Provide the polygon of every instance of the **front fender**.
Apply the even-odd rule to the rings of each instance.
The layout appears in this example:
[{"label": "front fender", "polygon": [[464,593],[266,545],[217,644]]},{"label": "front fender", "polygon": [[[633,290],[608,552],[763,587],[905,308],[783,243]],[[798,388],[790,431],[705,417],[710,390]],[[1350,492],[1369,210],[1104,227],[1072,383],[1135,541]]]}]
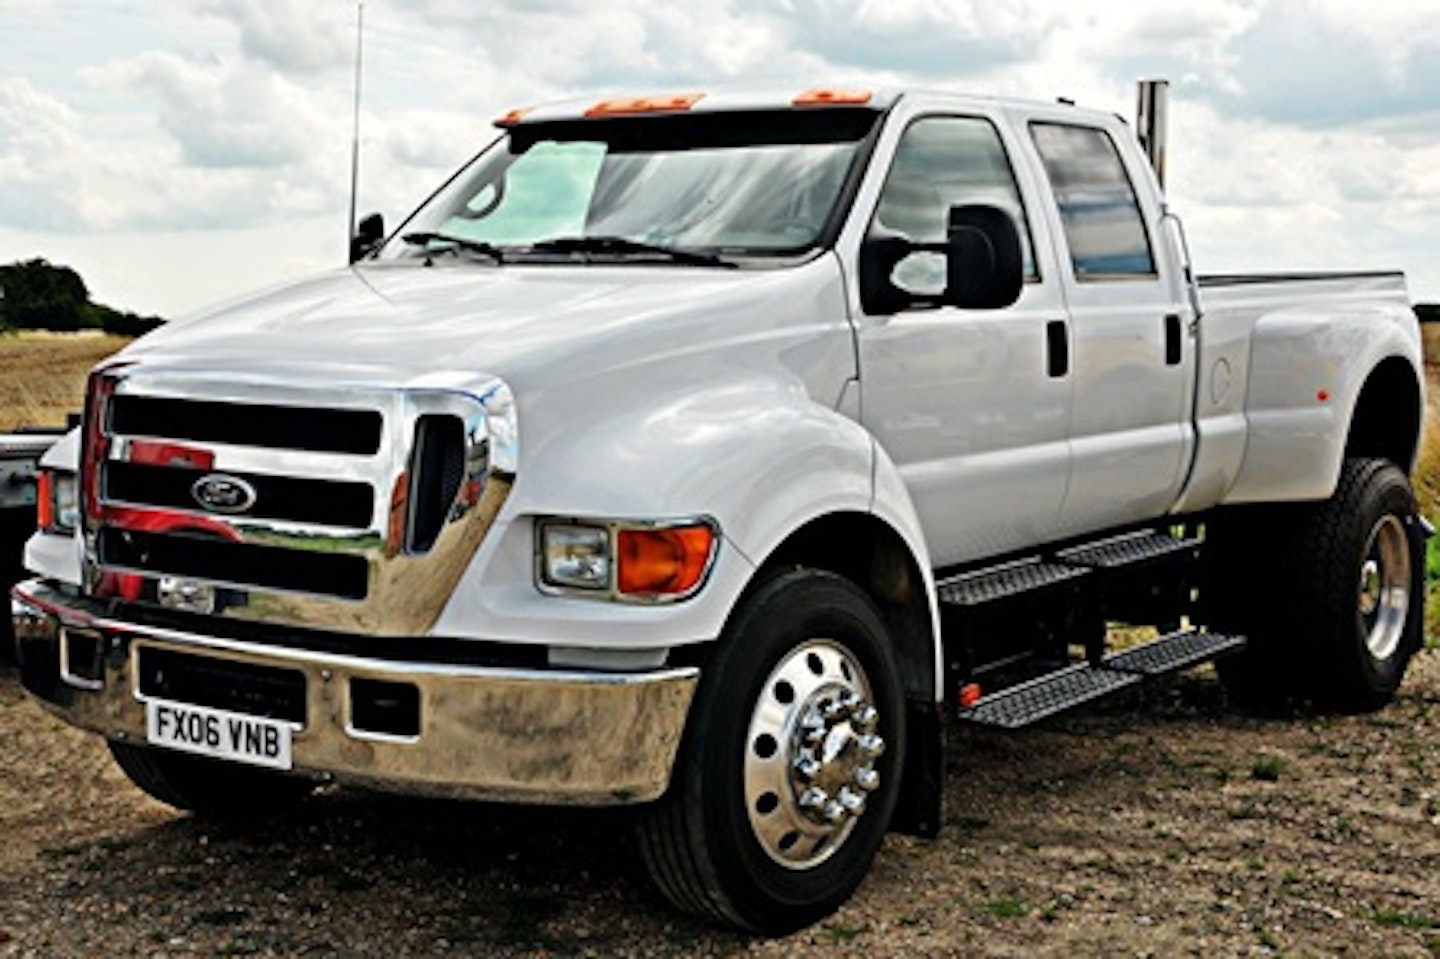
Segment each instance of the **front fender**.
[{"label": "front fender", "polygon": [[[523,437],[524,461],[503,517],[476,557],[433,630],[446,635],[610,649],[656,649],[714,639],[762,560],[792,532],[820,515],[848,512],[869,513],[876,504],[873,443],[864,428],[811,398],[798,381],[756,375],[698,386],[678,374],[660,375],[651,371],[644,405],[634,403],[635,391],[612,405],[601,402],[573,408],[562,429]],[[716,519],[723,537],[709,580],[696,596],[684,602],[658,606],[622,604],[540,593],[534,582],[534,520],[545,515],[613,519],[678,519],[702,515]],[[921,543],[908,498],[895,495],[899,477],[887,482],[882,504],[889,521],[910,514],[902,533],[910,543]]]}]

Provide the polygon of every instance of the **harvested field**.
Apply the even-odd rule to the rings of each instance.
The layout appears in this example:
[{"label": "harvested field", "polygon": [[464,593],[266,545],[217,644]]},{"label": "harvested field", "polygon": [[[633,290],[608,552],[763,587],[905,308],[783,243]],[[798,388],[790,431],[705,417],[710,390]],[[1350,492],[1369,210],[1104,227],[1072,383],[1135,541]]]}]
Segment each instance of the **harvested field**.
[{"label": "harvested field", "polygon": [[67,413],[79,413],[83,403],[85,376],[91,366],[130,342],[128,338],[87,332],[74,334],[28,333],[0,335],[0,431],[26,426],[64,426]]}]

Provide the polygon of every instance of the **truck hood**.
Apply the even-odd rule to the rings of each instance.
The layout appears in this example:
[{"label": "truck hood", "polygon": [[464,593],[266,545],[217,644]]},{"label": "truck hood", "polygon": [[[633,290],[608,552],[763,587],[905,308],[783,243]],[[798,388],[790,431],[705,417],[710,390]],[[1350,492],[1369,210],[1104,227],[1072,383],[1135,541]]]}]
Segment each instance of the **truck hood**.
[{"label": "truck hood", "polygon": [[517,385],[536,371],[581,359],[593,364],[620,362],[652,349],[700,348],[717,338],[745,335],[725,320],[732,314],[747,326],[810,286],[820,259],[794,269],[744,270],[628,265],[521,265],[494,267],[463,262],[426,267],[414,262],[368,265],[321,275],[168,324],[133,344],[120,357],[153,368],[242,372],[246,375],[334,384],[410,386],[450,371],[497,374]]}]

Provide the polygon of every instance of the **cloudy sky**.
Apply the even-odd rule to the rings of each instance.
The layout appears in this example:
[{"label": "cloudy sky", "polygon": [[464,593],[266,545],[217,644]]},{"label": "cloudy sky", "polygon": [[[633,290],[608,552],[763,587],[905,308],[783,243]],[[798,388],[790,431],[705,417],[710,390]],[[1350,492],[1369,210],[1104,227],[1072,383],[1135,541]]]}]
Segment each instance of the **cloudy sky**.
[{"label": "cloudy sky", "polygon": [[[1161,75],[1172,80],[1171,192],[1202,272],[1308,269],[1404,268],[1417,300],[1440,300],[1440,0],[1388,4],[1339,0],[717,0],[696,4],[638,0],[366,0],[360,208],[399,217],[492,136],[491,119],[513,107],[567,95],[690,89],[730,81],[772,80],[801,87],[823,84],[915,85],[1073,100],[1132,116],[1136,78]],[[351,0],[0,0],[0,262],[38,256],[79,269],[97,299],[120,308],[173,316],[239,293],[343,262],[349,184],[350,122],[357,5]]]}]

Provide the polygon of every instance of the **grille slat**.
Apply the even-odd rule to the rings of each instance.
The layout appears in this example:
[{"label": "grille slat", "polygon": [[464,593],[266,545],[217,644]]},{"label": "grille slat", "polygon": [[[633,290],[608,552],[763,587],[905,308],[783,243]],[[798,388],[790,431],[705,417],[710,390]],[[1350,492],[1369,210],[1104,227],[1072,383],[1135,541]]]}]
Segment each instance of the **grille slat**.
[{"label": "grille slat", "polygon": [[254,545],[192,535],[143,532],[105,527],[99,533],[100,563],[144,573],[202,579],[231,584],[311,593],[355,600],[363,600],[368,592],[369,565],[365,556],[323,551],[305,551],[273,546]]},{"label": "grille slat", "polygon": [[[374,508],[372,487],[365,483],[306,479],[235,472],[226,474],[245,480],[256,490],[256,504],[243,513],[247,517],[346,527],[363,528],[370,524]],[[204,471],[112,461],[104,467],[103,496],[107,501],[204,511],[192,494],[194,482],[208,473]]]},{"label": "grille slat", "polygon": [[108,431],[114,434],[318,452],[374,455],[380,448],[383,422],[379,411],[254,404],[238,404],[120,394],[110,399]]}]

